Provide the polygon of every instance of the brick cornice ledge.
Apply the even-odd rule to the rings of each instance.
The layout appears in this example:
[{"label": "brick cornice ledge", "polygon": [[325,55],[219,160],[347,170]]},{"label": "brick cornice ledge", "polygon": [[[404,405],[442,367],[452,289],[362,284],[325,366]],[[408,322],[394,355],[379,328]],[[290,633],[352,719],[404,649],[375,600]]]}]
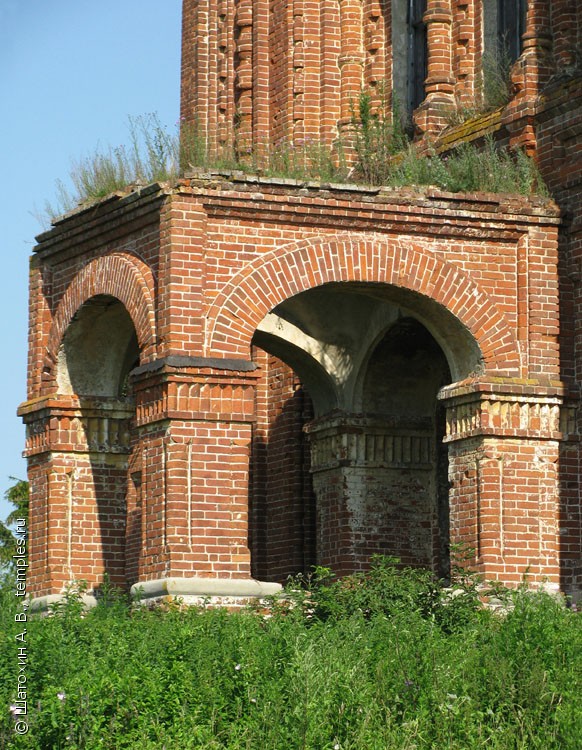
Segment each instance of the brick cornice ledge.
[{"label": "brick cornice ledge", "polygon": [[518,397],[529,397],[541,399],[556,399],[561,403],[566,393],[566,388],[563,382],[559,380],[539,379],[525,379],[513,377],[492,377],[487,379],[469,379],[450,384],[441,388],[438,394],[439,400],[446,402],[453,399],[473,399],[476,394]]}]

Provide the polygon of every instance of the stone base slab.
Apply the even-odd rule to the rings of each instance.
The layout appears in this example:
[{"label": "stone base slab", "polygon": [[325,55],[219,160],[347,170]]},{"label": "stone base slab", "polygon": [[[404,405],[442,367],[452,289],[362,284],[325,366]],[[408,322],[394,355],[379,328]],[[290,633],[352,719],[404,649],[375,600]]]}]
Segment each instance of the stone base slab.
[{"label": "stone base slab", "polygon": [[[250,579],[227,579],[192,577],[185,578],[169,577],[134,584],[131,588],[131,596],[137,603],[146,605],[164,602],[178,598],[182,604],[190,606],[202,606],[206,605],[231,608],[244,606],[254,601],[281,593],[282,589],[281,584]],[[32,611],[48,612],[52,606],[64,600],[65,593],[40,596],[32,599],[30,605]],[[95,607],[99,598],[89,594],[82,594],[81,599],[86,608]]]},{"label": "stone base slab", "polygon": [[217,606],[234,607],[243,606],[253,600],[275,595],[282,591],[281,584],[250,579],[236,579],[192,577],[184,578],[169,577],[134,584],[131,588],[131,595],[141,603],[147,604],[177,598],[185,605],[198,606],[206,604]]}]

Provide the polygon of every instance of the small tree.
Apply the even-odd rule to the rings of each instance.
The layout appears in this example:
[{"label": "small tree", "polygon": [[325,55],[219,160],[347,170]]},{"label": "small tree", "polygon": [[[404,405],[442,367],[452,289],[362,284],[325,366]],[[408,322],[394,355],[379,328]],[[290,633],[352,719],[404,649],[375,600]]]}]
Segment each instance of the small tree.
[{"label": "small tree", "polygon": [[5,521],[0,521],[0,573],[5,574],[13,571],[14,567],[13,555],[15,554],[16,543],[16,539],[10,528],[17,520],[24,519],[28,525],[29,499],[29,485],[27,481],[9,477],[15,483],[5,492],[4,497],[14,506],[14,510],[10,512]]}]

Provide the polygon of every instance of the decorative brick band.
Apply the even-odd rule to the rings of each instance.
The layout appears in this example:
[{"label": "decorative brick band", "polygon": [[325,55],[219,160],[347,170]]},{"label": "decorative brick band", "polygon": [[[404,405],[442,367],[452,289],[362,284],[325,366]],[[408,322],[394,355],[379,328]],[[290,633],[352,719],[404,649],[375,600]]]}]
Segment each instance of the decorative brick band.
[{"label": "decorative brick band", "polygon": [[561,413],[562,398],[555,396],[522,396],[499,394],[476,393],[463,397],[454,398],[445,402],[447,410],[445,442],[451,442],[477,436],[489,435],[498,437],[554,440],[563,438],[561,428],[566,425]]},{"label": "decorative brick band", "polygon": [[21,405],[19,412],[27,426],[25,453],[27,457],[49,452],[86,453],[94,452],[105,453],[130,453],[130,421],[134,414],[134,407],[120,401],[90,400],[81,401],[74,398],[66,400],[48,399]]},{"label": "decorative brick band", "polygon": [[254,419],[254,403],[256,376],[250,375],[250,380],[243,376],[197,375],[177,374],[173,375],[165,374],[162,382],[158,381],[139,383],[136,395],[137,400],[136,425],[139,427],[168,419],[209,421],[214,422],[248,422]]}]

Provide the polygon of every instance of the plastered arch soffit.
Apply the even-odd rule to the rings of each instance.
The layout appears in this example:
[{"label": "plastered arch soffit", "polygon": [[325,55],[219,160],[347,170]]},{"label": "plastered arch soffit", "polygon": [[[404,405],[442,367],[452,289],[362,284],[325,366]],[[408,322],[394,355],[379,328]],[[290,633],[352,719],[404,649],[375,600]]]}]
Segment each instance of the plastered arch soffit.
[{"label": "plastered arch soffit", "polygon": [[47,348],[47,364],[52,365],[56,362],[63,337],[75,314],[85,302],[98,295],[107,295],[118,299],[125,307],[134,324],[143,363],[155,357],[156,331],[154,296],[154,280],[151,270],[143,261],[131,255],[120,253],[115,253],[91,261],[80,270],[68,286],[57,308],[50,331]]},{"label": "plastered arch soffit", "polygon": [[225,285],[208,312],[206,323],[205,356],[227,356],[248,357],[252,337],[261,320],[271,311],[287,299],[306,290],[328,283],[347,282],[381,283],[415,292],[434,301],[450,312],[468,329],[480,348],[486,372],[520,376],[520,348],[514,331],[488,294],[466,274],[454,265],[441,260],[426,250],[421,251],[399,240],[389,240],[385,237],[363,238],[348,238],[338,235],[310,239],[284,246],[262,256],[246,266]]}]

